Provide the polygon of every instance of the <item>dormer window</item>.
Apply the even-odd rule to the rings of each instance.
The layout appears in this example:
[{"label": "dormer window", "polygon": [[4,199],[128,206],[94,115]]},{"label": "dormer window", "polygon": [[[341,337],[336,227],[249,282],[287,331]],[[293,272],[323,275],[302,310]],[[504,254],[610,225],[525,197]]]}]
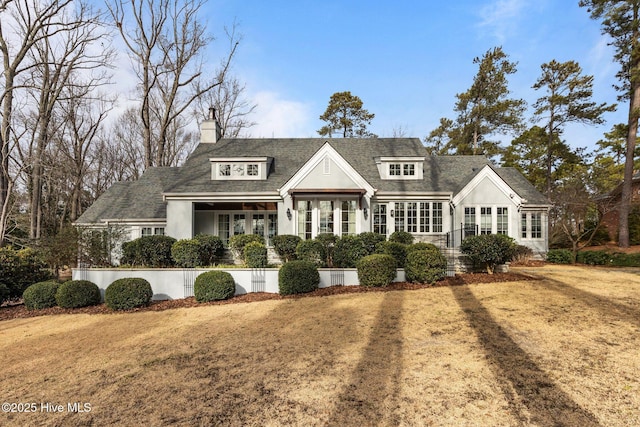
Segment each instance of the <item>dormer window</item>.
[{"label": "dormer window", "polygon": [[219,176],[223,177],[227,177],[231,176],[231,165],[229,164],[220,164],[219,167]]},{"label": "dormer window", "polygon": [[234,158],[210,158],[211,166],[211,179],[216,180],[262,180],[267,179],[269,168],[274,159],[270,157],[236,157]]},{"label": "dormer window", "polygon": [[259,174],[259,165],[257,164],[248,164],[247,167],[247,175],[250,176],[258,176]]},{"label": "dormer window", "polygon": [[411,163],[407,163],[403,164],[403,175],[406,176],[414,176],[415,174],[415,164]]},{"label": "dormer window", "polygon": [[398,156],[396,157],[376,157],[375,159],[381,179],[392,180],[423,180],[424,157],[416,156]]},{"label": "dormer window", "polygon": [[389,175],[392,176],[400,176],[401,174],[401,164],[389,164]]}]

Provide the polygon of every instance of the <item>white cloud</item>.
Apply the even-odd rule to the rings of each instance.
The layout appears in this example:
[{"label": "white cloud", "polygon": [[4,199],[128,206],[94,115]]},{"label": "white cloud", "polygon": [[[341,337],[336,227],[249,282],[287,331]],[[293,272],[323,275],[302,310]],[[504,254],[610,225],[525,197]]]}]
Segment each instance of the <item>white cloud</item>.
[{"label": "white cloud", "polygon": [[252,118],[252,120],[258,124],[248,130],[251,136],[258,138],[263,137],[267,138],[274,137],[307,137],[316,136],[309,105],[296,101],[283,99],[280,94],[274,92],[262,91],[255,94],[252,98],[252,102],[258,105]]},{"label": "white cloud", "polygon": [[479,14],[481,19],[478,25],[480,27],[485,27],[489,28],[495,38],[502,44],[517,28],[517,23],[526,5],[526,0],[497,0],[487,4],[481,9]]}]

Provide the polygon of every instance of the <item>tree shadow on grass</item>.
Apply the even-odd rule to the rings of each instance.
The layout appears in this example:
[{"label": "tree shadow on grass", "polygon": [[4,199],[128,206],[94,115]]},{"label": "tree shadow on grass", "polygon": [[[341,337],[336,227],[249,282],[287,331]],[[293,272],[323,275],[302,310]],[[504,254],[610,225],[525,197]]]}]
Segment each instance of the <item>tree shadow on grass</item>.
[{"label": "tree shadow on grass", "polygon": [[337,398],[334,409],[327,422],[326,426],[365,425],[400,425],[400,420],[398,410],[400,395],[400,384],[403,367],[402,359],[403,345],[403,339],[401,322],[402,318],[403,302],[406,292],[386,292],[383,297],[378,314],[372,328],[367,346],[363,350],[360,360],[349,381],[342,392]]},{"label": "tree shadow on grass", "polygon": [[495,320],[467,286],[456,286],[451,289],[460,307],[466,315],[471,326],[476,332],[480,343],[483,347],[490,366],[508,402],[512,414],[524,424],[563,426],[598,426],[599,424],[595,416],[571,399],[535,362],[505,331]]}]

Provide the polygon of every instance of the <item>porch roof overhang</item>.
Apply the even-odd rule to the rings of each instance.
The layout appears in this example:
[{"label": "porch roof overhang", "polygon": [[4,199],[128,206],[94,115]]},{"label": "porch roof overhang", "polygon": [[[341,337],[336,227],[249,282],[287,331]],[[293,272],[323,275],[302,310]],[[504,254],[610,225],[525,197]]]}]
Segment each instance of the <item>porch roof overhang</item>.
[{"label": "porch roof overhang", "polygon": [[334,196],[338,196],[357,197],[360,209],[362,206],[362,197],[367,193],[367,189],[353,188],[349,188],[341,189],[337,188],[331,189],[324,188],[320,189],[308,189],[291,189],[287,192],[292,199],[294,206],[297,197],[311,197],[315,196],[319,197],[331,195]]},{"label": "porch roof overhang", "polygon": [[164,201],[173,200],[184,200],[186,199],[194,201],[206,201],[210,202],[219,201],[279,201],[283,200],[278,192],[214,192],[210,193],[163,193],[163,197]]}]

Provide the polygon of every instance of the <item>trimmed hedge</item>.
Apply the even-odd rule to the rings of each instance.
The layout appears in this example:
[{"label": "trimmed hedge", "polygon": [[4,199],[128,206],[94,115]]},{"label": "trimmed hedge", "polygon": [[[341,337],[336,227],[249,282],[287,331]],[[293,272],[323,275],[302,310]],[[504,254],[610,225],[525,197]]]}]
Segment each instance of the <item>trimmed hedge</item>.
[{"label": "trimmed hedge", "polygon": [[141,266],[154,268],[161,267],[171,267],[175,265],[171,253],[171,247],[177,240],[169,236],[157,235],[145,236],[122,244],[122,253],[121,264],[136,266]]},{"label": "trimmed hedge", "polygon": [[268,256],[267,249],[265,245],[257,241],[253,241],[244,246],[243,253],[245,262],[249,268],[263,268],[267,267],[268,261]]},{"label": "trimmed hedge", "polygon": [[467,255],[476,267],[481,267],[486,268],[487,272],[491,274],[497,265],[502,264],[511,260],[515,243],[514,239],[505,235],[497,234],[487,234],[483,235],[470,236],[464,239],[461,245],[460,249],[463,254]]},{"label": "trimmed hedge", "polygon": [[561,264],[573,264],[573,255],[571,251],[567,249],[552,249],[547,252],[546,261],[550,263]]},{"label": "trimmed hedge", "polygon": [[299,236],[293,235],[278,235],[273,237],[272,242],[273,240],[274,249],[276,253],[280,258],[283,263],[285,263],[296,259],[296,252],[297,246],[302,240]]},{"label": "trimmed hedge", "polygon": [[357,262],[357,272],[359,281],[361,286],[370,287],[383,287],[392,282],[396,275],[396,265],[397,261],[393,256],[386,254],[373,254],[364,257]]},{"label": "trimmed hedge", "polygon": [[99,287],[95,284],[89,281],[83,280],[71,280],[64,283],[59,286],[55,295],[55,298],[57,305],[63,308],[78,308],[100,304],[101,300],[101,295]]},{"label": "trimmed hedge", "polygon": [[194,295],[197,302],[204,302],[229,299],[235,295],[235,283],[231,274],[224,271],[209,271],[197,276],[194,285]]},{"label": "trimmed hedge", "polygon": [[335,267],[342,268],[354,268],[359,260],[368,254],[367,250],[364,245],[362,238],[357,235],[345,235],[336,242],[334,249],[333,262]]},{"label": "trimmed hedge", "polygon": [[279,292],[282,295],[287,295],[310,292],[318,288],[320,280],[320,276],[316,267],[313,263],[308,261],[296,260],[284,264],[280,269],[278,274]]},{"label": "trimmed hedge", "polygon": [[425,250],[440,253],[440,249],[435,245],[431,243],[422,242],[418,242],[407,246],[407,256],[410,252],[414,251]]},{"label": "trimmed hedge", "polygon": [[177,266],[187,268],[193,268],[202,265],[202,250],[200,242],[194,239],[181,239],[174,243],[171,248],[171,254],[174,261]]},{"label": "trimmed hedge", "polygon": [[333,267],[333,261],[335,245],[339,238],[340,237],[336,235],[331,233],[322,233],[317,235],[315,239],[321,245],[322,249],[321,255],[323,262],[323,266],[329,267]]},{"label": "trimmed hedge", "polygon": [[611,264],[612,260],[612,256],[608,251],[585,251],[577,253],[576,262],[583,264],[592,265],[607,265]]},{"label": "trimmed hedge", "polygon": [[224,254],[224,246],[223,242],[219,236],[204,234],[197,234],[193,240],[197,241],[200,245],[200,261],[202,266],[210,266],[215,264]]},{"label": "trimmed hedge", "polygon": [[234,235],[230,237],[229,242],[229,247],[235,257],[239,259],[244,263],[247,261],[244,258],[244,248],[248,243],[253,242],[257,242],[265,245],[264,237],[260,235],[252,234],[242,234],[240,235]]},{"label": "trimmed hedge", "polygon": [[386,241],[379,243],[376,247],[376,254],[386,254],[392,256],[396,262],[396,268],[404,268],[406,260],[407,254],[407,245],[405,244],[392,241]]},{"label": "trimmed hedge", "polygon": [[44,282],[53,279],[52,273],[48,270],[45,262],[39,257],[38,253],[31,249],[14,250],[11,246],[0,248],[0,286],[4,285],[9,292],[5,299],[16,299],[21,298],[26,288],[35,283]]},{"label": "trimmed hedge", "polygon": [[406,279],[410,282],[425,283],[433,283],[444,278],[446,274],[447,264],[447,260],[439,250],[435,251],[431,249],[424,249],[422,250],[413,250],[408,253],[405,268]]},{"label": "trimmed hedge", "polygon": [[39,282],[31,285],[26,288],[22,295],[26,308],[30,310],[48,308],[56,306],[56,300],[55,296],[60,284],[54,281],[46,281],[44,282]]},{"label": "trimmed hedge", "polygon": [[380,243],[386,241],[386,236],[382,234],[371,232],[364,232],[359,234],[359,236],[362,241],[368,256],[376,252],[376,246]]},{"label": "trimmed hedge", "polygon": [[146,280],[142,278],[122,278],[111,283],[107,288],[105,292],[105,304],[113,310],[126,310],[147,305],[150,303],[153,293],[150,283]]},{"label": "trimmed hedge", "polygon": [[296,250],[296,259],[311,262],[317,267],[323,267],[325,264],[325,250],[321,242],[315,240],[301,240],[298,244]]},{"label": "trimmed hedge", "polygon": [[410,233],[405,231],[395,231],[390,235],[388,240],[392,242],[402,243],[403,244],[410,245],[412,244],[414,240],[414,236]]}]

